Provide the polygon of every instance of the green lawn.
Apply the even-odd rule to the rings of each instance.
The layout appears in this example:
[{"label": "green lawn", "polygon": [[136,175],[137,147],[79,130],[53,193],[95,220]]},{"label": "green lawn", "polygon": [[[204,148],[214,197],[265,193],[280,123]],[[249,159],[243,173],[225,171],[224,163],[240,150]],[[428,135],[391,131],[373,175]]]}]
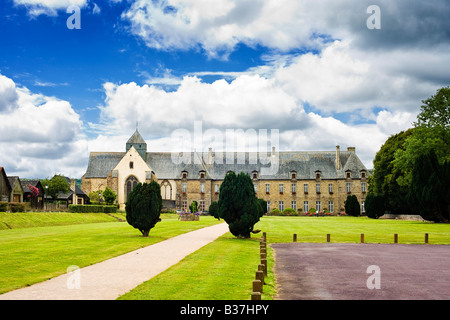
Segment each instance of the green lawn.
[{"label": "green lawn", "polygon": [[[0,213],[0,222],[5,222],[16,229],[0,230],[0,293],[31,284],[65,273],[68,266],[75,265],[82,267],[164,240],[179,234],[217,223],[213,217],[201,217],[200,222],[179,222],[176,215],[162,215],[163,220],[152,230],[148,238],[143,238],[140,232],[125,223],[119,223],[116,219],[108,220],[113,222],[99,222],[99,220],[111,218],[103,214],[75,214],[76,216],[59,216],[55,213],[36,215],[33,223],[19,222],[26,217]],[[190,255],[174,266],[121,297],[121,299],[250,299],[252,284],[259,261],[259,238],[261,234],[253,235],[253,239],[236,239],[228,233],[215,241]],[[430,244],[450,244],[450,224],[440,224],[393,220],[374,220],[362,217],[279,217],[269,216],[264,218],[254,227],[267,233],[268,243],[283,242],[292,242],[292,233],[298,234],[298,242],[326,242],[326,234],[331,233],[331,242],[359,242],[361,233],[365,233],[365,241],[372,243],[393,243],[393,233],[399,234],[399,242],[420,244],[424,243],[424,233],[428,233]],[[271,299],[276,295],[275,284],[272,273],[273,261],[272,250],[268,247],[269,276],[264,289],[263,299]],[[63,226],[48,226],[53,223],[71,224]]]},{"label": "green lawn", "polygon": [[[78,224],[74,225],[20,228],[5,230],[0,230],[0,287],[0,293],[2,293],[48,279],[65,273],[68,266],[75,265],[82,267],[96,263],[107,259],[169,238],[187,232],[217,223],[217,220],[211,217],[201,217],[200,222],[182,222],[177,220],[177,215],[164,214],[161,221],[151,230],[148,238],[143,238],[140,232],[124,222],[115,222]],[[100,218],[103,214],[90,214]],[[41,217],[39,224],[46,220]]]}]

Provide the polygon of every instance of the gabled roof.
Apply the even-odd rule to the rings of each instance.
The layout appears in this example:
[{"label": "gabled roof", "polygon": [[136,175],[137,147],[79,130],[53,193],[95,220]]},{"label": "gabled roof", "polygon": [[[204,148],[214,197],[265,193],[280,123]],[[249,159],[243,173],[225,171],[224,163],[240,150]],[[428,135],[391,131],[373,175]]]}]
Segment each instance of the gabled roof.
[{"label": "gabled roof", "polygon": [[0,167],[0,176],[1,174],[4,178],[6,184],[9,191],[10,193],[12,189],[12,188],[10,184],[9,180],[3,167]]},{"label": "gabled roof", "polygon": [[18,176],[8,176],[8,178],[11,188],[12,188],[12,190],[17,182],[22,190],[23,192],[23,188],[20,182],[20,180]]},{"label": "gabled roof", "polygon": [[131,136],[127,142],[127,144],[146,144],[145,140],[143,138],[140,134],[138,130],[136,128],[136,130],[132,136]]}]

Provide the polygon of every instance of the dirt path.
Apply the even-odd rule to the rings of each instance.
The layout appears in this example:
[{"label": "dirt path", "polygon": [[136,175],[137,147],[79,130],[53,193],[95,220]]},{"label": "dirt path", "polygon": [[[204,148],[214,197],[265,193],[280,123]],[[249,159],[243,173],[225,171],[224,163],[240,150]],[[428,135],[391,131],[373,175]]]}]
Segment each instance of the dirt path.
[{"label": "dirt path", "polygon": [[[447,300],[450,295],[450,246],[446,245],[359,244],[328,244],[286,243],[271,245],[275,252],[275,265],[274,269],[278,287],[278,299],[285,300]],[[377,280],[380,288],[374,288]]]},{"label": "dirt path", "polygon": [[0,300],[110,300],[115,299],[165,270],[169,267],[177,263],[186,256],[213,241],[228,231],[228,226],[226,222],[184,234],[172,238],[105,261],[100,263],[83,268],[28,287],[16,290],[0,295]]}]

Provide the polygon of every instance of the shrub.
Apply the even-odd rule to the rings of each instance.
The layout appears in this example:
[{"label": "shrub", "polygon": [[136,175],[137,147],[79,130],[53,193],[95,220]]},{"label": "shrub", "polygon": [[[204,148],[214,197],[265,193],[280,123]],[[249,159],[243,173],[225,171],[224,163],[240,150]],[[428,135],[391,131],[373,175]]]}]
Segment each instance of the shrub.
[{"label": "shrub", "polygon": [[117,206],[113,205],[69,205],[69,211],[75,213],[116,213],[117,211]]},{"label": "shrub", "polygon": [[157,222],[161,221],[160,214],[162,207],[162,200],[160,186],[155,180],[149,183],[138,183],[137,185],[128,196],[128,199],[126,203],[126,218],[128,223],[142,233],[143,237],[147,237],[151,229],[155,226]]},{"label": "shrub", "polygon": [[8,202],[0,202],[0,212],[6,212],[8,207]]},{"label": "shrub", "polygon": [[347,215],[354,216],[356,217],[360,215],[360,205],[355,195],[347,196],[347,200],[345,202],[345,211]]},{"label": "shrub", "polygon": [[270,215],[281,215],[281,211],[277,208],[273,208],[270,212]]},{"label": "shrub", "polygon": [[220,220],[219,210],[218,203],[217,201],[215,201],[211,202],[211,203],[208,211],[210,215],[211,215],[215,218],[219,220]]},{"label": "shrub", "polygon": [[285,208],[282,213],[282,215],[287,216],[296,216],[298,215],[296,211],[292,208]]},{"label": "shrub", "polygon": [[25,207],[23,203],[16,203],[13,202],[9,203],[9,210],[12,212],[24,212]]},{"label": "shrub", "polygon": [[371,192],[369,192],[365,200],[365,210],[368,217],[373,219],[377,219],[384,215],[385,210],[384,197],[380,195],[377,195]]}]

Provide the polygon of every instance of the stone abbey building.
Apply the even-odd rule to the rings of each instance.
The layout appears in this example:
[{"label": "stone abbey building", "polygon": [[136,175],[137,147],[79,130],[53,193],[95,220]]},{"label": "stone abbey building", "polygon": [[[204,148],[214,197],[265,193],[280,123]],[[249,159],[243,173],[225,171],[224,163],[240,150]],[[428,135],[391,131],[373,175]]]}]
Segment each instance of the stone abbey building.
[{"label": "stone abbey building", "polygon": [[[124,209],[128,195],[137,183],[155,180],[161,185],[161,192],[165,207],[186,210],[191,202],[195,200],[199,205],[199,210],[207,211],[211,202],[219,200],[219,190],[227,171],[248,173],[252,179],[257,197],[267,201],[269,211],[274,208],[282,210],[288,207],[305,212],[313,208],[322,211],[326,209],[333,213],[343,211],[344,202],[349,194],[356,195],[364,213],[364,202],[368,186],[368,171],[356,154],[355,148],[350,147],[345,151],[341,151],[338,145],[334,151],[300,152],[276,152],[273,147],[264,162],[258,156],[256,152],[236,153],[230,158],[230,154],[218,152],[191,152],[183,155],[184,161],[173,161],[173,155],[169,152],[148,152],[146,143],[137,129],[127,142],[125,152],[91,152],[86,173],[82,176],[82,190],[88,195],[91,191],[104,190],[107,186],[117,194],[120,207]],[[276,169],[267,174],[268,161],[276,164]]]}]

